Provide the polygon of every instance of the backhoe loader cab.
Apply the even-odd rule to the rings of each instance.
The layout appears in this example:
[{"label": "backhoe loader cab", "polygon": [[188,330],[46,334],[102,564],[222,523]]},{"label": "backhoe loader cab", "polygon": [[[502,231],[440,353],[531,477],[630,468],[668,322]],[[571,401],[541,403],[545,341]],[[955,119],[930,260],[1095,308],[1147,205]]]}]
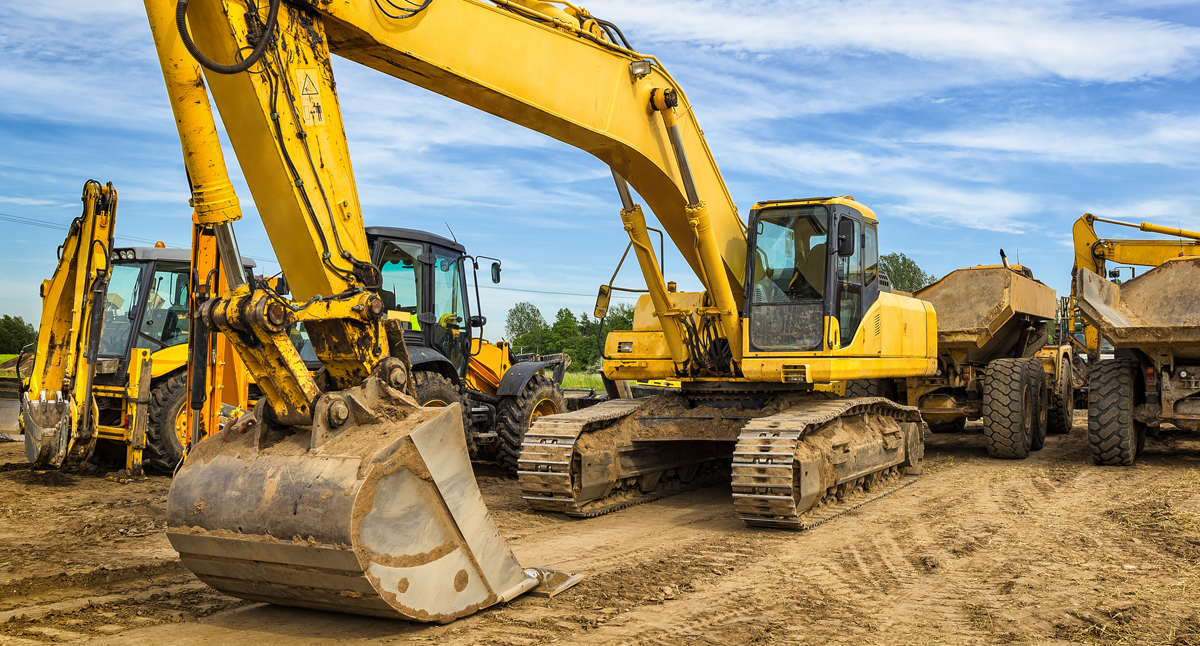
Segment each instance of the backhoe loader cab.
[{"label": "backhoe loader cab", "polygon": [[[93,391],[98,411],[98,439],[94,460],[101,464],[124,462],[135,409],[130,404],[128,394],[133,359],[139,349],[148,351],[150,360],[149,385],[148,419],[143,460],[147,466],[169,471],[181,460],[188,442],[185,420],[187,343],[189,326],[188,311],[190,250],[156,247],[115,248],[111,253],[112,269],[106,296]],[[246,259],[244,269],[248,278],[252,276],[254,261]]]}]

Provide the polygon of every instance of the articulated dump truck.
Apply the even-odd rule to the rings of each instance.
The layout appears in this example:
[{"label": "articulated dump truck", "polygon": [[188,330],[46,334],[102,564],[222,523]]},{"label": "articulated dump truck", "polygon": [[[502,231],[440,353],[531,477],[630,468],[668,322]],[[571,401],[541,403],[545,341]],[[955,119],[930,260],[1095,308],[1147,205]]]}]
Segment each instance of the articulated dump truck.
[{"label": "articulated dump truck", "polygon": [[982,420],[988,454],[994,457],[1021,459],[1042,448],[1047,433],[1064,434],[1070,432],[1073,409],[1072,351],[1069,345],[1048,345],[1048,321],[1055,319],[1058,302],[1054,290],[1034,279],[1028,267],[1006,264],[959,269],[915,293],[916,298],[932,303],[938,314],[938,370],[935,376],[907,378],[907,403],[918,408],[933,432],[963,432],[967,420]]},{"label": "articulated dump truck", "polygon": [[1191,256],[1170,260],[1122,284],[1112,282],[1084,267],[1077,268],[1076,283],[1077,304],[1084,320],[1116,348],[1116,359],[1098,362],[1091,372],[1088,411],[1090,441],[1094,462],[1101,465],[1132,465],[1143,447],[1147,433],[1156,435],[1163,422],[1188,430],[1200,430],[1200,257]]}]

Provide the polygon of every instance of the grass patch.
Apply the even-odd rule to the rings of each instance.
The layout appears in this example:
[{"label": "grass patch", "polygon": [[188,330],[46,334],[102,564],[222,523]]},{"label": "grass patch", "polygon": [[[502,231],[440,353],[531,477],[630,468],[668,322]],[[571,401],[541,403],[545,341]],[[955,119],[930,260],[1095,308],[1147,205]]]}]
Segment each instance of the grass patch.
[{"label": "grass patch", "polygon": [[578,372],[567,372],[564,376],[562,384],[562,388],[594,388],[602,391],[604,387],[601,375],[592,373]]},{"label": "grass patch", "polygon": [[0,354],[0,365],[18,356],[17,354]]}]

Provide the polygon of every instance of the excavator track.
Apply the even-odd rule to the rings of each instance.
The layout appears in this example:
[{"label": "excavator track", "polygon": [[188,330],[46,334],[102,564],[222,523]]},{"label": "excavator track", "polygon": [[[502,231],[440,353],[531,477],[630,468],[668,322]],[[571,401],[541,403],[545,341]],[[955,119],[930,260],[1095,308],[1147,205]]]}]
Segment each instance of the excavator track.
[{"label": "excavator track", "polygon": [[[760,410],[706,409],[660,412],[665,397],[610,401],[588,409],[540,418],[525,435],[518,474],[523,496],[534,509],[588,518],[721,482],[733,481],[735,508],[749,526],[807,529],[912,483],[923,451],[919,411],[882,398],[835,399],[819,396],[788,398]],[[656,424],[666,427],[662,433],[651,430]]]},{"label": "excavator track", "polygon": [[735,510],[748,526],[804,530],[817,525],[912,484],[919,473],[923,456],[922,425],[918,409],[876,397],[806,402],[776,415],[754,419],[743,429],[733,455],[733,493]]},{"label": "excavator track", "polygon": [[[661,397],[608,401],[582,410],[539,418],[526,433],[519,461],[518,477],[524,497],[535,510],[564,513],[574,517],[593,517],[728,480],[726,460],[734,437],[690,441],[686,438],[668,439],[671,443],[686,442],[664,451],[659,442],[635,440],[627,443],[606,444],[602,435],[659,401]],[[654,423],[662,419],[651,417],[644,420]],[[743,419],[732,414],[729,419]]]}]

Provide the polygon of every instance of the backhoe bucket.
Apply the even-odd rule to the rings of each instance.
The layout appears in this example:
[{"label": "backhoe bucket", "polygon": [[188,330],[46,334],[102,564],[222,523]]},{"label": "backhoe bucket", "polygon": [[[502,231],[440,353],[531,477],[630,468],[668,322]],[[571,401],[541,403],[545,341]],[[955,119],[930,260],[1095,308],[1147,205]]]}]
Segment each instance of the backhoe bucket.
[{"label": "backhoe bucket", "polygon": [[24,435],[24,443],[26,458],[34,468],[56,468],[63,463],[69,443],[72,420],[75,416],[71,402],[63,399],[49,400],[37,399],[31,400],[28,393],[24,393],[20,402],[21,425]]},{"label": "backhoe bucket", "polygon": [[[212,587],[239,598],[293,606],[418,621],[445,623],[521,594],[540,583],[538,570],[523,570],[501,536],[482,501],[468,457],[459,405],[426,409],[376,375],[358,387],[324,395],[316,402],[313,429],[279,428],[266,421],[265,406],[195,447],[174,480],[167,501],[168,538],[186,566]],[[346,419],[335,429],[330,419]]]}]

